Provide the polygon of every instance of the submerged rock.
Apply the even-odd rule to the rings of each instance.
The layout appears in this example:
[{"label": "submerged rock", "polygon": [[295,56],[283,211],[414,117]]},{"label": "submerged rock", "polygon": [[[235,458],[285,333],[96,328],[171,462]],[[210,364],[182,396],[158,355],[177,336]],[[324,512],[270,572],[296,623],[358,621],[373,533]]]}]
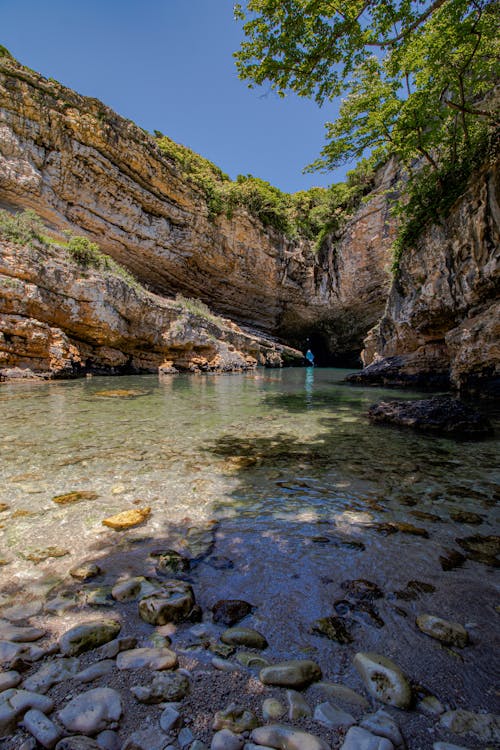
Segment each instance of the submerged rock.
[{"label": "submerged rock", "polygon": [[85,500],[93,500],[98,498],[100,496],[96,493],[91,491],[73,491],[68,493],[60,495],[54,496],[52,499],[53,502],[60,505],[66,505],[71,504]]},{"label": "submerged rock", "polygon": [[465,551],[467,558],[488,565],[495,567],[500,567],[500,562],[499,558],[500,552],[500,536],[490,535],[484,536],[479,534],[463,538],[457,538],[456,541],[459,545]]},{"label": "submerged rock", "polygon": [[97,564],[91,563],[84,563],[80,565],[73,568],[69,571],[70,576],[80,581],[84,582],[93,578],[101,574],[102,570]]},{"label": "submerged rock", "polygon": [[463,554],[456,550],[450,549],[445,549],[443,555],[439,556],[441,567],[444,571],[452,570],[463,565],[466,560],[466,558]]},{"label": "submerged rock", "polygon": [[353,642],[353,637],[349,631],[345,620],[339,617],[332,616],[318,619],[312,624],[312,632],[326,637],[341,644],[347,644]]},{"label": "submerged rock", "polygon": [[255,714],[244,706],[232,704],[225,709],[216,712],[213,722],[212,727],[215,730],[228,729],[233,732],[239,734],[257,727],[259,723]]},{"label": "submerged rock", "polygon": [[356,579],[354,580],[346,580],[341,583],[341,588],[345,591],[346,595],[354,599],[362,601],[372,601],[376,599],[383,598],[384,594],[381,588],[376,584],[366,579]]},{"label": "submerged rock", "polygon": [[125,530],[141,524],[148,518],[151,513],[151,507],[146,507],[141,509],[140,508],[128,510],[107,518],[102,521],[103,525],[117,531]]},{"label": "submerged rock", "polygon": [[170,622],[176,623],[191,620],[195,602],[193,590],[189,584],[181,581],[174,580],[163,583],[160,590],[141,599],[138,606],[140,618],[153,625],[164,625]]},{"label": "submerged rock", "polygon": [[238,600],[219,600],[212,608],[213,618],[214,622],[221,623],[229,627],[234,625],[252,612],[253,606],[246,601],[236,599]]},{"label": "submerged rock", "polygon": [[169,575],[173,576],[189,572],[191,567],[190,560],[186,557],[182,556],[179,552],[171,549],[167,549],[159,552],[152,552],[151,556],[156,558],[156,571],[161,575]]},{"label": "submerged rock", "polygon": [[313,682],[321,679],[322,675],[321,669],[317,663],[311,660],[293,660],[271,665],[262,669],[259,675],[261,682],[267,685],[295,688],[299,689],[307,686]]},{"label": "submerged rock", "polygon": [[262,649],[260,650],[267,648],[268,644],[264,636],[254,629],[241,627],[236,627],[226,630],[221,636],[221,641],[227,645],[236,646],[245,646],[249,648]]},{"label": "submerged rock", "polygon": [[463,402],[448,396],[440,396],[416,401],[406,401],[396,400],[381,402],[370,407],[368,415],[371,422],[389,424],[397,426],[410,427],[419,431],[458,437],[485,437],[493,434],[493,429],[489,421],[477,411]]},{"label": "submerged rock", "polygon": [[409,708],[412,698],[412,693],[410,685],[402,670],[393,662],[384,656],[374,653],[356,653],[353,662],[369,693],[383,703],[405,709]]},{"label": "submerged rock", "polygon": [[454,711],[450,711],[442,715],[440,720],[440,724],[456,734],[472,734],[484,742],[491,742],[496,743],[500,742],[500,716],[492,714],[479,714],[460,709]]},{"label": "submerged rock", "polygon": [[427,614],[423,614],[416,618],[416,624],[421,631],[447,645],[452,645],[461,648],[466,646],[469,639],[468,634],[464,627],[459,623],[446,621],[438,617]]}]

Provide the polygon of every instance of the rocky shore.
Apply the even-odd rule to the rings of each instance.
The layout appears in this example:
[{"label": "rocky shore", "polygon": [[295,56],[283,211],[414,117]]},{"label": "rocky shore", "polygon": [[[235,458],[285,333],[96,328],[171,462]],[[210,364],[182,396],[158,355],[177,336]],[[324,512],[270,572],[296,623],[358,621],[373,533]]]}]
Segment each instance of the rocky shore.
[{"label": "rocky shore", "polygon": [[[220,600],[204,611],[196,601],[196,588],[189,573],[193,561],[173,549],[162,548],[151,551],[142,576],[122,575],[109,588],[98,584],[103,572],[96,563],[84,563],[71,569],[66,585],[47,600],[3,607],[0,622],[0,736],[5,750],[33,750],[40,747],[59,750],[266,750],[397,750],[422,748],[408,736],[407,719],[419,714],[436,727],[432,732],[444,738],[425,745],[434,750],[463,750],[467,747],[495,748],[500,738],[500,718],[490,714],[450,708],[422,687],[385,654],[357,651],[352,662],[363,686],[361,691],[327,678],[331,666],[293,653],[284,662],[266,654],[273,651],[267,635],[253,628],[254,605],[244,600]],[[424,611],[415,621],[415,629],[458,655],[472,643],[467,627]],[[343,583],[346,596],[368,610],[384,593],[372,582],[360,579]],[[340,647],[346,642],[346,620],[336,616],[317,622],[316,629]],[[126,529],[141,520],[114,516],[115,528]]]}]

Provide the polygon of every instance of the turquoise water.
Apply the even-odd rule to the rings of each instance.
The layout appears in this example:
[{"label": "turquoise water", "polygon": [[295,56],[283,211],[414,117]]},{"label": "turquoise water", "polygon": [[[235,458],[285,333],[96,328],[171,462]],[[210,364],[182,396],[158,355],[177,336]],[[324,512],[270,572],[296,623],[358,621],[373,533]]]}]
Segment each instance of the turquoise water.
[{"label": "turquoise water", "polygon": [[[313,651],[331,663],[331,678],[349,675],[353,649],[378,650],[396,658],[409,673],[435,691],[456,692],[467,707],[486,708],[493,702],[491,646],[497,620],[493,565],[468,559],[462,567],[444,572],[439,560],[445,549],[463,550],[455,539],[496,534],[498,489],[498,440],[459,442],[370,425],[366,417],[367,406],[383,397],[412,398],[415,394],[343,385],[344,370],[310,368],[256,372],[247,375],[101,378],[41,384],[2,384],[0,391],[1,496],[0,535],[0,603],[50,597],[67,579],[68,569],[84,560],[98,562],[106,572],[102,582],[108,585],[122,572],[151,573],[148,550],[167,543],[198,560],[191,576],[203,607],[222,597],[242,597],[258,606],[253,624],[263,627],[279,656]],[[356,644],[341,648],[309,632],[312,620],[343,610],[343,581],[365,577],[381,586],[386,597],[377,604],[378,616],[356,613]],[[424,611],[469,624],[476,644],[457,659],[415,629],[414,617]],[[103,527],[101,520],[122,510],[150,506],[149,521],[122,534]],[[53,496],[83,490],[98,496],[63,507],[53,502]],[[405,598],[407,582],[418,579],[436,590]],[[475,524],[452,520],[457,510],[475,513]],[[386,525],[402,522],[425,531],[394,530]],[[51,547],[61,556],[36,561]]]}]

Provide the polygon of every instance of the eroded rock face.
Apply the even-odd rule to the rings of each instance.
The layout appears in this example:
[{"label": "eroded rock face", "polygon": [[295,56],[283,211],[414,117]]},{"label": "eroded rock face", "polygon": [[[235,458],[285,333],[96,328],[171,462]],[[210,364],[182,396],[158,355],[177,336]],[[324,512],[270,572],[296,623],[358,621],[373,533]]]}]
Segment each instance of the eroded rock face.
[{"label": "eroded rock face", "polygon": [[246,333],[228,320],[204,317],[191,312],[174,301],[164,299],[139,287],[135,288],[120,277],[79,268],[55,249],[41,246],[31,247],[2,243],[0,255],[0,379],[31,377],[73,377],[89,372],[114,374],[152,372],[247,370],[259,364],[277,366],[301,357],[300,353],[255,335]]},{"label": "eroded rock face", "polygon": [[367,382],[406,385],[434,385],[439,388],[450,383],[461,391],[483,395],[497,394],[500,387],[500,304],[498,298],[500,271],[500,172],[497,163],[475,176],[461,198],[456,201],[449,214],[440,224],[429,224],[412,247],[405,248],[397,275],[394,280],[385,312],[379,324],[367,337],[363,357],[367,369],[353,378]]},{"label": "eroded rock face", "polygon": [[[379,173],[377,188],[371,200],[364,204],[339,236],[330,236],[317,256],[310,241],[288,239],[239,208],[230,219],[222,214],[213,218],[203,192],[185,180],[178,163],[161,152],[154,139],[98,101],[83,97],[3,57],[0,61],[0,157],[1,201],[18,208],[33,208],[60,233],[65,228],[96,240],[103,250],[132,271],[141,282],[161,295],[179,293],[206,301],[215,311],[238,322],[285,338],[302,347],[305,336],[315,329],[322,346],[340,355],[359,350],[365,333],[377,322],[383,310],[390,281],[390,250],[394,229],[384,192],[394,184],[396,170],[391,163]],[[110,349],[108,356],[117,368],[126,364],[120,349],[103,337],[99,345]],[[59,344],[70,364],[79,365],[77,352],[71,351],[71,334]],[[58,338],[60,326],[38,317],[50,327],[43,335]]]}]

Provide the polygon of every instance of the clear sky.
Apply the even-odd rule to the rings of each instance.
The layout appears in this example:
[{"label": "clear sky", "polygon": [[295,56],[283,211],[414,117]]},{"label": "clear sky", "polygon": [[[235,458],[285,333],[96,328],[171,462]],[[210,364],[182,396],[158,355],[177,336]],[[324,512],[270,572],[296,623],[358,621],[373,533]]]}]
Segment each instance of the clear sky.
[{"label": "clear sky", "polygon": [[304,175],[301,169],[317,157],[324,141],[324,122],[335,117],[333,104],[318,108],[315,103],[291,95],[284,99],[263,90],[249,90],[246,83],[238,79],[232,54],[239,46],[242,36],[240,25],[233,20],[233,0],[0,0],[0,42],[20,61],[48,77],[52,77],[83,94],[99,98],[119,113],[150,131],[157,129],[213,161],[232,177],[249,173],[267,180],[283,190],[291,192],[343,180],[344,172]]}]

